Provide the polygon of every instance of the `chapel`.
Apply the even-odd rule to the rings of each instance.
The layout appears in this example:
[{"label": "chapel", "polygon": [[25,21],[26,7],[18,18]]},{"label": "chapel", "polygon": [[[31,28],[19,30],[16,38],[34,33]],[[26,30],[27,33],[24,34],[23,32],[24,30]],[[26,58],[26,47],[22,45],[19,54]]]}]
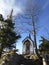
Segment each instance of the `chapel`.
[{"label": "chapel", "polygon": [[34,43],[32,39],[31,38],[30,33],[29,36],[28,36],[22,41],[23,45],[22,54],[25,56],[23,57],[29,58],[31,54],[32,56],[34,52],[34,50],[33,43],[34,45]]}]

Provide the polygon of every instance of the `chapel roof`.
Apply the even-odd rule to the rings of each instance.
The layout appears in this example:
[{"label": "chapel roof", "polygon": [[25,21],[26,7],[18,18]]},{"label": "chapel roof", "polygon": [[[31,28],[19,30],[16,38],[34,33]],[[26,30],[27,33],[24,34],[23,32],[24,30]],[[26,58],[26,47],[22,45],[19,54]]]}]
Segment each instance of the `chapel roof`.
[{"label": "chapel roof", "polygon": [[28,36],[22,41],[23,43],[27,41],[28,40],[32,42],[33,42],[33,41],[30,34],[28,35],[30,36]]}]

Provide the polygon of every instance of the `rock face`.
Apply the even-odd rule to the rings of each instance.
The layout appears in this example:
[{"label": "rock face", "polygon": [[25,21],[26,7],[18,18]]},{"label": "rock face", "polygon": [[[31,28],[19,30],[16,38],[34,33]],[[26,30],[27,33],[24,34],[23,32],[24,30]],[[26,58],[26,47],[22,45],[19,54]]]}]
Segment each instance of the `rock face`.
[{"label": "rock face", "polygon": [[20,65],[23,59],[23,57],[22,56],[17,54],[13,54],[12,56],[8,56],[7,62],[6,60],[5,63],[7,65]]},{"label": "rock face", "polygon": [[14,52],[15,53],[11,52],[9,53],[7,53],[3,54],[1,59],[0,60],[0,65],[42,65],[41,61],[37,60],[36,61],[31,59],[25,59],[22,55],[18,55],[18,54]]},{"label": "rock face", "polygon": [[17,53],[8,54],[10,53],[6,54],[4,54],[1,59],[0,61],[0,65],[20,65],[24,59],[22,55],[18,55]]}]

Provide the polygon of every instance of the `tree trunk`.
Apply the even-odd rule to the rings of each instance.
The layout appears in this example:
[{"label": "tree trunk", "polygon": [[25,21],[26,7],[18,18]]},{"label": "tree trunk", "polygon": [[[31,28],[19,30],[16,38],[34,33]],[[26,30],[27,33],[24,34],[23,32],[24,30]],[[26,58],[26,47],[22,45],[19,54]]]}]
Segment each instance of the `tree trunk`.
[{"label": "tree trunk", "polygon": [[[36,34],[35,23],[36,22],[32,21],[33,25],[33,29],[34,41],[34,53],[38,55],[37,46],[36,38]],[[33,18],[33,17],[32,16],[32,18]]]},{"label": "tree trunk", "polygon": [[47,65],[46,58],[46,56],[44,52],[43,54],[43,65]]}]

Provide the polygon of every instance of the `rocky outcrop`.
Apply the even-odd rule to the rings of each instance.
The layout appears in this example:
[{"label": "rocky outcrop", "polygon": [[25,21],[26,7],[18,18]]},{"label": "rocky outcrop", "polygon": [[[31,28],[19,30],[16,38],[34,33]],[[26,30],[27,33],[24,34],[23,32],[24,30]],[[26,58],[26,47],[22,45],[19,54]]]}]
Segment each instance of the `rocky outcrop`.
[{"label": "rocky outcrop", "polygon": [[24,59],[25,58],[21,55],[16,54],[18,53],[7,53],[3,54],[0,60],[0,65],[20,65]]},{"label": "rocky outcrop", "polygon": [[23,56],[16,53],[14,52],[16,51],[11,51],[13,52],[4,53],[1,58],[0,61],[0,65],[42,65],[42,61],[38,59],[37,60],[29,59],[25,59]]}]

